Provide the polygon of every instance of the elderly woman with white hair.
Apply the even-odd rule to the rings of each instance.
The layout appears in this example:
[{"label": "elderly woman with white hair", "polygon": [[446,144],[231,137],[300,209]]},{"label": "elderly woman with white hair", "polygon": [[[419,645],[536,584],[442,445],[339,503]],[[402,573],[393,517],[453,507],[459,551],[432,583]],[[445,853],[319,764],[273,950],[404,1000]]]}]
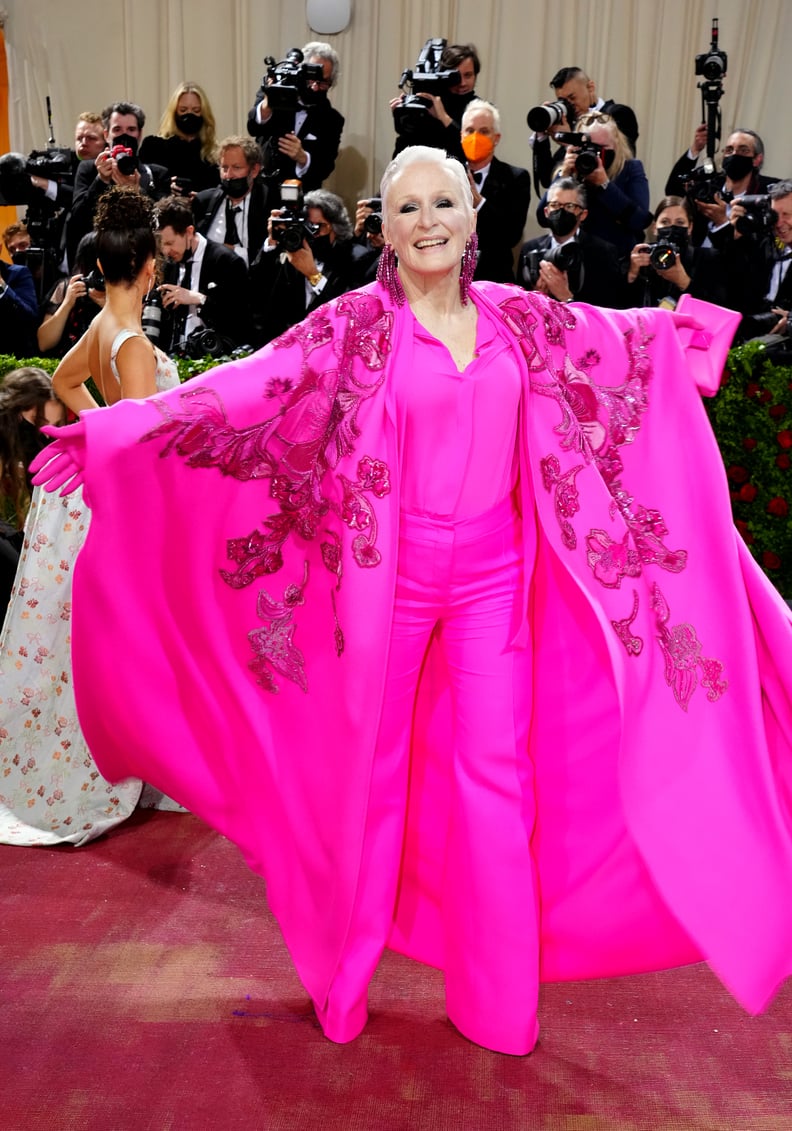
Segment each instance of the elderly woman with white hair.
[{"label": "elderly woman with white hair", "polygon": [[[463,167],[436,150],[413,146],[390,163],[382,182],[385,245],[377,282],[327,303],[262,351],[194,379],[187,388],[89,415],[54,442],[38,476],[52,490],[84,481],[97,508],[75,572],[73,657],[80,720],[101,771],[114,780],[133,773],[155,784],[236,842],[267,883],[268,899],[327,1037],[342,1042],[356,1037],[366,1023],[368,984],[385,945],[444,970],[448,1017],[467,1038],[500,1052],[526,1055],[537,1041],[538,980],[614,975],[706,959],[747,1009],[761,1010],[792,965],[792,925],[787,896],[792,871],[790,618],[733,531],[725,478],[696,387],[715,388],[737,316],[692,300],[670,311],[605,311],[472,279],[476,242],[471,190]],[[146,513],[145,541],[127,516]]]}]

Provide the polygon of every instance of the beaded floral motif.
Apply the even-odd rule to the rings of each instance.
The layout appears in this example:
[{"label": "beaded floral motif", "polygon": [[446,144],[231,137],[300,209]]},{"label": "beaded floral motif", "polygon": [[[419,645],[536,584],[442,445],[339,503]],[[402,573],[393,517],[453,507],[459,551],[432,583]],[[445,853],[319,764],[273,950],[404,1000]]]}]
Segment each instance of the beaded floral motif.
[{"label": "beaded floral motif", "polygon": [[665,679],[682,709],[687,711],[690,700],[699,682],[697,668],[702,670],[701,684],[707,691],[707,697],[711,702],[719,699],[728,688],[728,681],[723,678],[723,664],[719,660],[702,656],[702,646],[692,625],[685,623],[669,627],[670,608],[658,585],[654,583],[651,590],[651,607],[656,619],[658,632],[657,638],[665,660]]},{"label": "beaded floral motif", "polygon": [[[231,426],[220,398],[213,389],[185,389],[177,408],[154,401],[165,420],[145,435],[142,442],[168,438],[161,457],[176,453],[191,467],[214,468],[241,481],[268,480],[277,511],[264,519],[258,528],[227,541],[227,556],[233,567],[219,571],[230,588],[241,589],[284,567],[283,546],[293,535],[306,541],[318,540],[322,563],[333,576],[335,591],[341,586],[344,564],[343,541],[337,523],[354,532],[350,549],[356,565],[367,569],[379,564],[382,556],[376,545],[378,524],[371,498],[382,499],[390,490],[390,474],[386,463],[366,454],[358,461],[355,480],[334,470],[342,459],[352,454],[361,432],[356,419],[361,404],[380,389],[391,344],[393,317],[375,294],[353,293],[340,298],[334,309],[346,321],[339,335],[324,310],[318,310],[274,342],[275,351],[297,346],[302,354],[300,378],[269,376],[264,388],[264,398],[279,405],[274,414],[245,429]],[[262,687],[276,692],[275,673],[308,690],[304,657],[295,643],[295,609],[303,603],[308,574],[301,586],[288,587],[281,602],[262,589],[257,612],[266,625],[248,634],[255,658],[251,665]],[[312,364],[315,351],[331,344],[336,365]],[[334,647],[339,656],[344,648],[333,592]]]},{"label": "beaded floral motif", "polygon": [[547,491],[553,491],[554,509],[561,531],[561,537],[564,544],[568,549],[574,549],[577,544],[577,536],[569,519],[580,509],[579,494],[576,487],[575,478],[579,471],[583,470],[583,465],[578,465],[561,474],[559,459],[553,455],[540,460],[540,466],[543,484]]},{"label": "beaded floral motif", "polygon": [[638,593],[634,589],[632,609],[628,617],[621,620],[612,620],[611,623],[616,633],[629,655],[638,656],[643,648],[643,639],[633,634],[632,627],[639,610],[639,600]]}]

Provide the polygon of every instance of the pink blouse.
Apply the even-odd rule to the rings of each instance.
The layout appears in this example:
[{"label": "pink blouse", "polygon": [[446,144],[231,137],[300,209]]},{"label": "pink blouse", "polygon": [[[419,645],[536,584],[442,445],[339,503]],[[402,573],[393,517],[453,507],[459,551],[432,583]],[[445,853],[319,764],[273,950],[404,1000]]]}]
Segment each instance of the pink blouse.
[{"label": "pink blouse", "polygon": [[447,519],[466,519],[496,506],[515,486],[517,474],[516,434],[521,385],[517,363],[490,314],[479,307],[474,358],[462,372],[458,370],[447,347],[432,336],[412,315],[413,361],[409,374],[400,374],[395,400],[404,438],[402,465],[402,509],[409,513]]}]

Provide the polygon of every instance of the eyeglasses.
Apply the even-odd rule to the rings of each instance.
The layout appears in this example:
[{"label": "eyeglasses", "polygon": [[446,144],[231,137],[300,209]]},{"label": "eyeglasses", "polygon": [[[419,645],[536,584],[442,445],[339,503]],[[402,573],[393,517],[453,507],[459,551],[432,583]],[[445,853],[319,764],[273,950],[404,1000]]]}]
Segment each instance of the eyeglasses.
[{"label": "eyeglasses", "polygon": [[330,89],[331,83],[327,81],[317,80],[309,80],[308,84],[313,90],[320,91],[326,91]]},{"label": "eyeglasses", "polygon": [[563,203],[559,202],[548,202],[546,206],[546,212],[553,213],[562,210],[574,214],[578,214],[584,210],[582,206],[576,203],[570,202]]},{"label": "eyeglasses", "polygon": [[723,151],[723,156],[738,155],[748,156],[752,157],[756,155],[753,148],[747,145],[740,145],[736,147],[735,146],[727,145]]}]

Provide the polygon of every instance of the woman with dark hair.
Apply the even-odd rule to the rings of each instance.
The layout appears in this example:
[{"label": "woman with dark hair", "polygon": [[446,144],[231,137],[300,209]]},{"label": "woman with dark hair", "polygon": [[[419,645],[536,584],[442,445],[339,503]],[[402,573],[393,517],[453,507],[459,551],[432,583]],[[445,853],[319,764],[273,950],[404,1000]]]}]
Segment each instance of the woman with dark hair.
[{"label": "woman with dark hair", "polygon": [[158,135],[147,135],[141,143],[139,156],[141,161],[161,165],[168,169],[171,176],[171,191],[177,195],[187,195],[218,186],[220,182],[216,153],[215,119],[206,93],[197,83],[183,81],[173,91],[160,123]]},{"label": "woman with dark hair", "polygon": [[90,232],[81,239],[76,252],[73,273],[70,278],[64,277],[56,282],[46,298],[42,308],[44,317],[37,331],[38,347],[46,356],[61,357],[83,336],[93,319],[103,307],[105,300],[104,283],[96,263],[96,232]]},{"label": "woman with dark hair", "polygon": [[712,247],[706,248],[691,245],[695,215],[687,197],[670,195],[662,198],[654,211],[653,224],[655,243],[637,243],[630,253],[627,278],[631,306],[663,306],[673,309],[683,294],[728,307],[734,307],[727,285],[728,276],[721,252]]},{"label": "woman with dark hair", "polygon": [[23,530],[33,490],[28,469],[31,461],[50,441],[40,430],[45,424],[62,425],[65,420],[65,408],[54,396],[50,376],[39,367],[23,367],[9,373],[0,384],[0,624],[9,600],[23,540]]},{"label": "woman with dark hair", "polygon": [[[72,589],[72,565],[87,531],[89,514],[79,493],[67,501],[38,490],[33,494],[24,543],[0,644],[0,841],[19,844],[83,843],[130,814],[141,796],[142,782],[133,779],[112,787],[99,775],[79,728],[73,699],[70,656]],[[142,398],[179,383],[174,364],[152,346],[141,330],[142,302],[154,279],[156,245],[152,202],[138,191],[114,187],[101,197],[96,214],[96,255],[106,286],[106,304],[58,366],[51,384],[61,401],[75,414],[99,406],[84,384],[90,375],[106,405],[124,398]]]}]

